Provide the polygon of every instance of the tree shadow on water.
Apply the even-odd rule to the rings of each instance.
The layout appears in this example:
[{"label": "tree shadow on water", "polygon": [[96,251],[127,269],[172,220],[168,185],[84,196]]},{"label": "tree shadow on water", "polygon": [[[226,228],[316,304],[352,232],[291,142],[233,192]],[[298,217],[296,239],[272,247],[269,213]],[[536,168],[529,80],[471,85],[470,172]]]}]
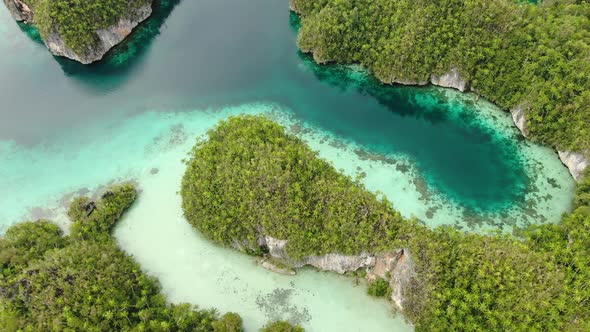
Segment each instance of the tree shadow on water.
[{"label": "tree shadow on water", "polygon": [[318,81],[340,91],[356,90],[358,94],[370,96],[387,109],[392,112],[405,117],[421,118],[433,123],[445,122],[450,120],[448,110],[449,100],[441,91],[425,86],[404,86],[383,84],[367,71],[363,69],[355,70],[348,66],[336,64],[317,64],[310,55],[299,51],[298,55],[301,61],[311,71]]},{"label": "tree shadow on water", "polygon": [[[407,117],[422,118],[432,123],[443,122],[449,120],[447,109],[448,105],[447,97],[438,90],[422,86],[405,86],[384,84],[374,77],[371,73],[364,69],[355,70],[350,66],[332,63],[324,64],[319,64],[314,61],[312,55],[297,51],[300,61],[311,71],[318,81],[328,85],[335,89],[342,91],[356,90],[360,94],[373,97],[377,102],[392,112]],[[301,26],[301,18],[295,13],[291,11],[289,23],[293,32],[297,34]],[[428,99],[428,103],[423,102]]]}]

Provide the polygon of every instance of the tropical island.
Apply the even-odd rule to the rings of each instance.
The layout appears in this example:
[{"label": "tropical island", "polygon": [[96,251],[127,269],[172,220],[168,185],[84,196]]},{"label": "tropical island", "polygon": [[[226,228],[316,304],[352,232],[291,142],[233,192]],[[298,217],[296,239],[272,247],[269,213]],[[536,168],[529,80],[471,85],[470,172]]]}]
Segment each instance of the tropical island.
[{"label": "tropical island", "polygon": [[[68,236],[53,222],[45,220],[19,223],[9,228],[0,240],[0,325],[4,331],[50,331],[73,330],[96,331],[188,331],[243,332],[240,315],[231,312],[220,316],[215,309],[204,310],[188,304],[168,304],[156,279],[145,274],[131,256],[120,250],[111,235],[111,230],[126,210],[130,208],[137,196],[136,186],[130,182],[107,187],[93,197],[80,196],[71,201],[68,214],[72,221]],[[267,332],[277,332],[292,328],[296,331],[303,330],[286,322],[271,322],[261,330]]]},{"label": "tropical island", "polygon": [[148,18],[152,12],[152,0],[135,0],[123,1],[111,0],[89,1],[53,0],[3,0],[15,20],[34,25],[38,28],[45,44],[52,54],[69,58],[84,64],[88,64],[100,60],[113,47],[125,39],[139,23]]},{"label": "tropical island", "polygon": [[264,118],[244,116],[223,121],[191,152],[182,184],[183,209],[187,219],[194,227],[213,241],[252,254],[264,257],[263,266],[283,273],[291,268],[310,265],[319,269],[341,273],[359,272],[374,283],[368,292],[382,296],[388,296],[415,326],[417,331],[448,330],[482,331],[585,330],[590,327],[590,310],[584,305],[590,296],[588,287],[590,226],[590,179],[580,183],[573,213],[563,217],[563,223],[538,226],[523,230],[516,236],[465,233],[446,227],[432,229],[416,221],[402,218],[387,200],[367,191],[359,182],[339,173],[328,163],[322,160],[299,139],[286,133],[282,127]]}]

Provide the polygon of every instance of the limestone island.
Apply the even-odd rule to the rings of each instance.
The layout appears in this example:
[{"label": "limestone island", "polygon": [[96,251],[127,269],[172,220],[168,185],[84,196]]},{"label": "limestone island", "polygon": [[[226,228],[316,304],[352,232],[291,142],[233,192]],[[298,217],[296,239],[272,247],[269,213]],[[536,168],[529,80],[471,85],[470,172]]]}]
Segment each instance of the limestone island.
[{"label": "limestone island", "polygon": [[590,178],[579,184],[573,212],[564,216],[562,223],[531,226],[519,231],[519,236],[467,233],[448,227],[430,228],[416,220],[404,218],[387,199],[370,192],[359,182],[337,171],[330,163],[323,160],[300,139],[286,132],[280,125],[260,116],[239,116],[226,119],[208,133],[208,140],[199,142],[190,153],[181,187],[182,205],[185,217],[191,225],[212,241],[261,258],[262,267],[281,274],[295,274],[295,269],[305,266],[367,279],[369,295],[386,297],[420,331],[588,331],[587,289],[590,201]]},{"label": "limestone island", "polygon": [[147,19],[152,13],[152,0],[134,0],[122,1],[112,0],[90,1],[81,1],[74,4],[67,0],[3,0],[15,20],[34,25],[38,28],[45,44],[52,54],[68,58],[84,64],[88,64],[102,59],[107,52],[126,38],[138,24]]}]

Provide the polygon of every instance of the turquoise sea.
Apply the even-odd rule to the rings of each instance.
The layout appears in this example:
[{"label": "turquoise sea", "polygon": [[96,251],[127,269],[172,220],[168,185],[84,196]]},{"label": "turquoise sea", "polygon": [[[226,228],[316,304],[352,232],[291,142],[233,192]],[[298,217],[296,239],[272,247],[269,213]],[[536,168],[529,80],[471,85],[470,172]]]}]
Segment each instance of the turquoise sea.
[{"label": "turquoise sea", "polygon": [[103,62],[87,66],[51,56],[32,28],[17,25],[4,8],[0,8],[0,222],[3,227],[25,219],[50,218],[67,227],[64,206],[74,193],[86,193],[115,180],[134,179],[142,191],[138,201],[114,232],[122,248],[135,257],[147,272],[158,277],[168,298],[241,314],[250,332],[270,319],[289,319],[302,324],[310,331],[330,331],[336,323],[339,331],[403,331],[413,329],[384,302],[366,297],[364,287],[347,278],[305,270],[295,277],[278,276],[258,267],[250,257],[210,244],[191,229],[182,216],[178,191],[184,166],[181,162],[189,148],[222,118],[243,113],[265,114],[281,123],[345,173],[360,178],[367,188],[387,197],[404,216],[415,217],[431,227],[446,224],[470,231],[508,230],[534,223],[557,222],[570,207],[574,183],[553,150],[524,141],[505,112],[474,96],[440,88],[382,86],[362,69],[354,66],[317,66],[309,57],[296,51],[297,17],[289,12],[287,1],[254,0],[246,2],[237,0],[167,1],[160,1],[153,18],[139,27],[132,38],[112,52]]}]

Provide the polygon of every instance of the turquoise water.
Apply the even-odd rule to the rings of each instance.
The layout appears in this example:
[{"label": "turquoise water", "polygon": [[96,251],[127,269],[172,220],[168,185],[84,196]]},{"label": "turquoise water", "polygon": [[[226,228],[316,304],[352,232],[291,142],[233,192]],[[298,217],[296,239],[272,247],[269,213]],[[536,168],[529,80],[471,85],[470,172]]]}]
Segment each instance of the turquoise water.
[{"label": "turquoise water", "polygon": [[206,242],[190,229],[181,214],[177,191],[183,167],[180,161],[196,140],[223,117],[245,113],[263,113],[280,122],[343,172],[361,178],[368,189],[385,195],[404,216],[415,217],[431,226],[446,224],[473,231],[524,226],[532,223],[555,222],[570,208],[573,182],[553,151],[522,140],[507,114],[476,97],[444,89],[381,86],[357,67],[318,66],[296,50],[296,19],[288,10],[287,1],[204,0],[200,1],[162,1],[154,19],[142,24],[133,38],[118,48],[102,63],[86,66],[52,57],[35,36],[35,30],[18,26],[4,9],[0,9],[0,200],[0,225],[6,226],[23,219],[48,217],[67,227],[63,206],[73,193],[90,191],[111,181],[133,178],[143,191],[137,204],[117,228],[115,235],[124,249],[135,256],[145,270],[159,278],[171,301],[184,301],[241,313],[251,331],[268,319],[280,317],[299,321],[312,331],[327,331],[336,320],[340,331],[372,330],[377,331],[412,329],[382,303],[366,297],[362,286],[354,287],[352,280],[307,270],[296,277],[279,277],[259,268],[251,259]]}]

